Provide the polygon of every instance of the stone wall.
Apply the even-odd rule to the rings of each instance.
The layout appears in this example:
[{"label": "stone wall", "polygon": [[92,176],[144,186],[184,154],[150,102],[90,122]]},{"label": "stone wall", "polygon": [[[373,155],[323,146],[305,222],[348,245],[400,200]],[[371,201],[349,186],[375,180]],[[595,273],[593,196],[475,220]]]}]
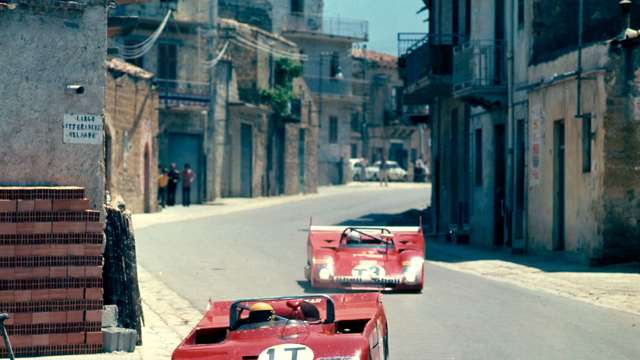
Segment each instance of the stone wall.
[{"label": "stone wall", "polygon": [[[101,209],[104,199],[104,153],[102,144],[75,144],[63,143],[63,118],[65,114],[83,114],[102,115],[104,106],[105,71],[103,66],[106,55],[106,9],[103,2],[92,1],[82,10],[34,10],[25,5],[18,6],[15,10],[0,9],[0,62],[4,70],[0,73],[0,141],[4,144],[0,149],[0,157],[3,161],[3,170],[0,180],[1,185],[75,185],[84,187],[94,209]],[[75,83],[84,87],[83,94],[65,94],[65,86]]]},{"label": "stone wall", "polygon": [[135,213],[156,211],[157,204],[158,148],[156,138],[158,130],[158,95],[151,86],[151,79],[144,79],[111,70],[107,75],[106,101],[105,105],[106,145],[106,187],[114,200],[120,197],[125,201],[128,209]]}]

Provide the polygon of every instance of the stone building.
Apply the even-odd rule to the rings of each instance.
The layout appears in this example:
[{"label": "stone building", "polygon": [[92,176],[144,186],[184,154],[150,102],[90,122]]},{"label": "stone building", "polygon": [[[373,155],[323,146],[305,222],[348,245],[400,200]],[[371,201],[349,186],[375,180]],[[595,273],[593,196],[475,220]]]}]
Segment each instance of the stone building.
[{"label": "stone building", "polygon": [[[536,253],[559,251],[563,256],[582,262],[597,263],[621,259],[637,253],[637,226],[633,209],[637,187],[633,174],[636,158],[632,106],[634,89],[627,87],[637,64],[632,56],[603,43],[622,31],[622,19],[618,8],[597,0],[585,0],[582,64],[578,62],[578,3],[548,0],[503,1],[435,1],[429,3],[429,34],[399,34],[402,69],[406,83],[405,101],[414,104],[429,104],[432,123],[433,235],[440,236],[455,227],[460,237],[474,243]],[[638,4],[633,4],[634,24],[640,15]],[[576,96],[579,82],[582,96]]]},{"label": "stone building", "polygon": [[105,109],[105,163],[106,189],[114,200],[119,198],[123,199],[128,209],[135,213],[156,211],[157,207],[158,147],[156,136],[158,131],[158,95],[152,84],[153,74],[117,58],[111,58],[106,62],[107,74]]},{"label": "stone building", "polygon": [[[84,2],[62,1],[51,2],[31,1],[0,5],[0,59],[3,69],[0,73],[0,138],[3,144],[0,148],[3,170],[0,176],[0,185],[71,185],[84,187],[94,209],[101,209],[104,201],[104,159],[102,129],[105,83],[104,69],[107,23],[105,1],[89,0]],[[91,124],[88,130],[81,130],[79,124]]]},{"label": "stone building", "polygon": [[[417,119],[420,108],[404,105],[402,97],[404,84],[400,76],[397,57],[364,49],[354,49],[352,53],[354,64],[354,78],[353,87],[354,95],[361,97],[363,101],[358,110],[352,114],[351,125],[352,136],[351,153],[352,158],[367,158],[370,164],[380,160],[382,156],[391,161],[395,161],[403,168],[409,171],[409,179],[413,178],[413,169],[417,160],[420,159],[429,164],[428,137],[429,132],[424,123],[419,125]],[[426,118],[426,106],[422,106],[422,115]]]}]

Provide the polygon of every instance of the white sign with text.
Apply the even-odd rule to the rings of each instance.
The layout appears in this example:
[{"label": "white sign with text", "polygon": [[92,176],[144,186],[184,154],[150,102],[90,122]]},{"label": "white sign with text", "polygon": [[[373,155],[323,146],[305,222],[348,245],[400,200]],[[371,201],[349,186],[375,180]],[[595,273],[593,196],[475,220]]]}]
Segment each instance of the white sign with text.
[{"label": "white sign with text", "polygon": [[63,142],[67,144],[102,144],[103,138],[103,125],[104,119],[102,115],[80,114],[65,114],[63,121]]}]

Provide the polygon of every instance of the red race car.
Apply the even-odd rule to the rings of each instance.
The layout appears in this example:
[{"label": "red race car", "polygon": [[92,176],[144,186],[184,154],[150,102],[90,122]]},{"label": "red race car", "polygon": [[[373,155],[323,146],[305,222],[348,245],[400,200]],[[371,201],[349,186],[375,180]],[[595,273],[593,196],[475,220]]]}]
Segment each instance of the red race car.
[{"label": "red race car", "polygon": [[304,273],[313,288],[334,288],[360,290],[372,290],[422,292],[424,280],[424,265],[425,242],[421,227],[362,227],[328,226],[311,226],[308,238],[308,262]]},{"label": "red race car", "polygon": [[387,322],[382,302],[382,295],[374,293],[360,293],[362,294],[318,295],[240,300],[233,302],[211,302],[205,316],[173,353],[172,360],[202,359],[213,360],[387,360],[389,355]]}]

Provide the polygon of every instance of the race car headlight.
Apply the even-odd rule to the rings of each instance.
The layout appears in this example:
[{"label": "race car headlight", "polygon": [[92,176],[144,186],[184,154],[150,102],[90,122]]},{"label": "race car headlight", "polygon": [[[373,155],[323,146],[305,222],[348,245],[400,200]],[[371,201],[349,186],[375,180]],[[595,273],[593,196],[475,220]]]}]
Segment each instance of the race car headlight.
[{"label": "race car headlight", "polygon": [[403,274],[405,282],[410,284],[414,284],[418,282],[421,273],[423,269],[424,259],[416,257],[410,260],[403,263]]},{"label": "race car headlight", "polygon": [[334,267],[334,263],[332,258],[326,258],[324,259],[314,259],[314,264],[316,264],[317,273],[319,279],[325,281],[329,280],[333,277],[335,272]]}]

